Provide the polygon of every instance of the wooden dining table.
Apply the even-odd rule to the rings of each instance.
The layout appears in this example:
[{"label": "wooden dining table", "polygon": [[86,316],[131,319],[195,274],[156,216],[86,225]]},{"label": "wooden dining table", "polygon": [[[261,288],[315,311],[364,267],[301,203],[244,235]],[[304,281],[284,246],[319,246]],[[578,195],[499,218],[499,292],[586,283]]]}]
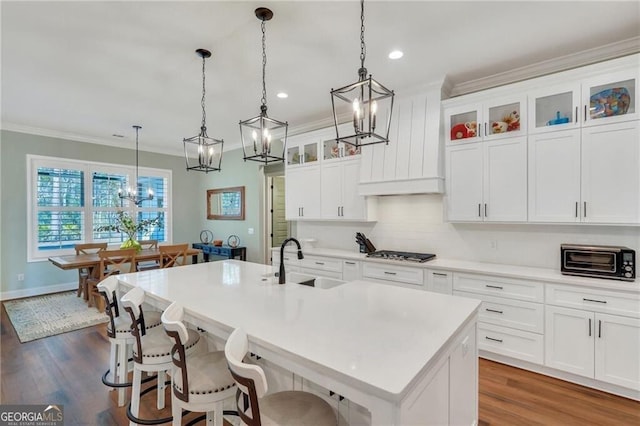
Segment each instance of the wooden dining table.
[{"label": "wooden dining table", "polygon": [[[92,253],[90,254],[66,255],[49,257],[48,260],[54,265],[64,270],[70,270],[82,268],[94,268],[98,266],[100,262],[100,259],[97,253]],[[160,249],[143,249],[137,253],[135,258],[136,262],[141,261],[160,260]],[[186,252],[187,256],[191,256],[194,264],[198,262],[198,256],[202,251],[198,249],[188,248]]]}]

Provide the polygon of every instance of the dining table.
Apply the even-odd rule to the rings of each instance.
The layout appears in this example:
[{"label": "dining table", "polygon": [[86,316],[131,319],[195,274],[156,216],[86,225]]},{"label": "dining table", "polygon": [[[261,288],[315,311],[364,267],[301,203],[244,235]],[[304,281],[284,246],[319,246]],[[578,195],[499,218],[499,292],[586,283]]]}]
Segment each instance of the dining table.
[{"label": "dining table", "polygon": [[[70,270],[84,268],[89,268],[90,270],[98,266],[100,262],[100,259],[97,253],[91,253],[89,254],[76,254],[56,256],[49,257],[48,260],[57,267],[64,270]],[[143,249],[136,254],[136,262],[141,261],[147,261],[160,260],[161,254],[159,248],[152,248],[150,249]],[[192,257],[192,263],[194,264],[198,262],[198,256],[202,251],[198,249],[191,248],[187,248],[186,255]]]}]

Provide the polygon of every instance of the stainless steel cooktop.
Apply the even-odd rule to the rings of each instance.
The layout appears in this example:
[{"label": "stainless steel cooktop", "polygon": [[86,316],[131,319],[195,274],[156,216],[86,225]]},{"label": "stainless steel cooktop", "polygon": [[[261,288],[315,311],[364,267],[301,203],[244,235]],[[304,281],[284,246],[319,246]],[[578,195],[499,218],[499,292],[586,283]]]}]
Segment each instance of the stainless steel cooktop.
[{"label": "stainless steel cooktop", "polygon": [[437,256],[435,254],[408,252],[399,251],[381,250],[367,254],[367,257],[376,258],[381,258],[383,259],[394,260],[416,262],[425,262],[433,259]]}]

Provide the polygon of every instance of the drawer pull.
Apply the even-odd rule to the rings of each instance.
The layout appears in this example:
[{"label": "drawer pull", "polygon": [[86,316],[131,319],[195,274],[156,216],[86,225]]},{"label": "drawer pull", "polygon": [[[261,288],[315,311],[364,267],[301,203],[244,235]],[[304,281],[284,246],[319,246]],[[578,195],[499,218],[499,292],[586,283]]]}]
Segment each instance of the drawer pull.
[{"label": "drawer pull", "polygon": [[607,302],[605,301],[593,299],[583,298],[583,301],[590,302],[592,302],[606,304]]},{"label": "drawer pull", "polygon": [[435,273],[434,271],[433,275],[438,276],[447,277],[448,275],[449,274],[443,273]]},{"label": "drawer pull", "polygon": [[345,261],[345,264],[351,265],[355,265],[356,264],[355,262]]},{"label": "drawer pull", "polygon": [[589,320],[589,332],[588,336],[591,337],[592,333],[592,321],[590,317]]},{"label": "drawer pull", "polygon": [[501,286],[490,285],[486,284],[488,285],[484,285],[488,288],[498,289],[502,290],[504,288]]},{"label": "drawer pull", "polygon": [[486,336],[485,335],[485,339],[501,343],[504,341],[501,339],[497,339]]},{"label": "drawer pull", "polygon": [[598,323],[598,338],[601,338],[601,330],[602,320],[599,320]]},{"label": "drawer pull", "polygon": [[488,312],[503,314],[503,311],[497,310],[486,308],[485,310]]},{"label": "drawer pull", "polygon": [[384,271],[384,274],[389,275],[395,275],[398,273],[394,272]]},{"label": "drawer pull", "polygon": [[324,262],[315,262],[315,264],[320,265],[324,265]]}]

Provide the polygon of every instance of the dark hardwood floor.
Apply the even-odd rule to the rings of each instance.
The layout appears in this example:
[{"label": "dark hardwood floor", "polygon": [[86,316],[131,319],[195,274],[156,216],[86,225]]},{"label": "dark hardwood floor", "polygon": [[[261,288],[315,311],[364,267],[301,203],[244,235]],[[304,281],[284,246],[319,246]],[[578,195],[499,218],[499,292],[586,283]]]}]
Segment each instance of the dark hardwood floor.
[{"label": "dark hardwood floor", "polygon": [[[109,343],[105,335],[105,324],[21,344],[18,339],[3,306],[0,321],[0,404],[64,404],[65,425],[124,425],[128,423],[124,407],[117,407],[116,394],[103,385],[100,379],[108,364]],[[479,408],[480,426],[509,425],[640,425],[640,403],[548,377],[485,360],[480,360],[480,399]],[[140,416],[150,417],[157,413],[155,409],[155,392],[143,397]],[[171,408],[166,408],[160,415],[169,417]],[[195,415],[190,413],[184,420],[194,419]],[[168,407],[171,398],[167,392]]]}]

